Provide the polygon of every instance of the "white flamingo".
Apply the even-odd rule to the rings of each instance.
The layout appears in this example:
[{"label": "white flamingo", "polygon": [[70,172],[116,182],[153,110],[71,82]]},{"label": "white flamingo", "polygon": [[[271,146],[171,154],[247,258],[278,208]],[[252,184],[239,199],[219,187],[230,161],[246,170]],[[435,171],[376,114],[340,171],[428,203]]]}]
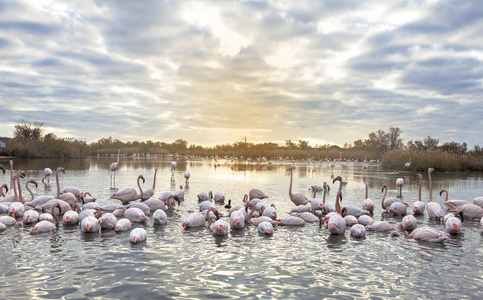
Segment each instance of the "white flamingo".
[{"label": "white flamingo", "polygon": [[447,190],[443,188],[440,192],[440,196],[443,194],[441,193],[446,193],[446,195],[444,205],[449,209],[459,206],[466,205],[464,204],[469,204],[471,203],[465,200],[448,200],[448,192]]},{"label": "white flamingo", "polygon": [[439,219],[443,218],[442,209],[440,204],[436,202],[433,202],[432,197],[432,182],[431,173],[435,171],[434,170],[433,168],[429,168],[428,170],[429,182],[429,201],[427,205],[428,216],[430,219],[435,218],[435,219]]},{"label": "white flamingo", "polygon": [[162,209],[158,209],[154,211],[153,216],[153,223],[159,225],[163,225],[167,223],[167,216],[164,210]]},{"label": "white flamingo", "polygon": [[119,219],[116,223],[115,231],[117,232],[126,231],[132,228],[132,223],[129,219],[125,218]]},{"label": "white flamingo", "polygon": [[[115,182],[115,178],[116,172],[119,168],[120,148],[119,150],[118,148],[117,161],[118,162],[114,162],[110,165],[109,169],[111,172],[111,187],[114,181],[114,184]],[[114,177],[114,180],[113,179]]]},{"label": "white flamingo", "polygon": [[143,228],[136,228],[132,230],[130,234],[130,241],[133,245],[134,244],[140,243],[146,241],[147,237],[147,233],[145,229]]},{"label": "white flamingo", "polygon": [[423,215],[426,207],[425,203],[421,201],[421,196],[422,178],[422,174],[416,174],[415,177],[419,177],[420,178],[419,189],[419,200],[414,203],[413,206],[413,211],[415,215]]},{"label": "white flamingo", "polygon": [[274,231],[273,225],[270,223],[266,221],[262,221],[258,226],[258,232],[262,234],[272,235]]},{"label": "white flamingo", "polygon": [[100,231],[101,227],[100,226],[99,220],[95,217],[90,216],[85,218],[84,218],[81,223],[81,231],[85,233],[101,232]]},{"label": "white flamingo", "polygon": [[44,183],[44,181],[47,177],[47,181],[49,185],[50,183],[50,177],[52,174],[52,170],[48,167],[44,169],[44,177],[42,179],[42,183]]},{"label": "white flamingo", "polygon": [[391,197],[387,199],[385,199],[385,198],[387,194],[387,186],[384,184],[381,191],[384,193],[382,198],[381,205],[384,211],[385,210],[393,203],[396,202],[402,202],[402,200],[396,197]]},{"label": "white flamingo", "polygon": [[402,198],[402,186],[404,183],[404,179],[402,178],[397,178],[396,181],[396,186],[397,186],[399,190],[399,194],[398,197],[401,198]]},{"label": "white flamingo", "polygon": [[406,232],[407,237],[419,240],[431,242],[442,242],[450,237],[448,233],[436,230],[436,229],[429,227],[421,227],[412,231],[410,235]]},{"label": "white flamingo", "polygon": [[405,167],[408,168],[410,167],[411,161],[411,157],[407,163],[405,163]]},{"label": "white flamingo", "polygon": [[30,230],[30,234],[37,234],[42,233],[51,232],[56,230],[56,225],[51,222],[47,221],[42,221],[38,223]]},{"label": "white flamingo", "polygon": [[304,195],[300,193],[292,194],[293,173],[293,167],[291,167],[289,168],[290,172],[290,176],[289,193],[290,200],[296,205],[304,205],[308,203],[309,201],[309,199]]},{"label": "white flamingo", "polygon": [[368,185],[366,181],[365,186],[365,200],[363,200],[362,205],[362,209],[370,212],[370,214],[373,214],[374,206],[374,201],[368,198]]}]

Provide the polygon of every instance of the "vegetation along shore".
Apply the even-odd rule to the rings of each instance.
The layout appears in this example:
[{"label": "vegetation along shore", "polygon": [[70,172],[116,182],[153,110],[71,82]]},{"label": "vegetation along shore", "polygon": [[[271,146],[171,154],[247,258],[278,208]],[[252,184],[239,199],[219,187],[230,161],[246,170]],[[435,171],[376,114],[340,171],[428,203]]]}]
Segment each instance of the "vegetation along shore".
[{"label": "vegetation along shore", "polygon": [[172,143],[153,141],[130,141],[124,142],[111,137],[98,140],[89,144],[79,139],[57,137],[54,133],[44,134],[44,123],[37,121],[33,122],[22,120],[15,125],[13,137],[0,137],[6,144],[5,148],[0,148],[0,155],[21,158],[80,158],[95,155],[115,154],[119,148],[124,155],[129,156],[139,154],[162,155],[173,154],[206,157],[216,156],[223,157],[237,157],[241,160],[264,157],[269,160],[282,158],[286,159],[320,161],[348,160],[353,161],[380,161],[383,167],[389,169],[402,169],[418,171],[427,170],[430,166],[440,171],[483,171],[483,150],[477,145],[472,149],[468,149],[467,143],[447,142],[440,144],[439,139],[429,136],[421,140],[409,141],[405,144],[401,138],[402,130],[397,127],[390,127],[387,133],[383,130],[369,133],[368,138],[356,140],[351,144],[346,143],[343,147],[328,144],[311,146],[308,141],[300,140],[296,141],[286,140],[284,145],[268,142],[255,144],[248,141],[248,137],[240,137],[240,141],[230,144],[217,145],[213,147],[204,147],[192,144],[190,146],[186,140],[179,139]]}]

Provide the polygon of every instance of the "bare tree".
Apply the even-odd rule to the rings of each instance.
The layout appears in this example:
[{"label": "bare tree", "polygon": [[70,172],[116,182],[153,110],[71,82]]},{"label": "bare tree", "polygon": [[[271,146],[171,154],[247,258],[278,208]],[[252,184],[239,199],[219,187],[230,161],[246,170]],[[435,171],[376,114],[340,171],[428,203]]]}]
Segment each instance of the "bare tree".
[{"label": "bare tree", "polygon": [[15,124],[14,137],[17,138],[23,138],[37,140],[41,140],[43,135],[44,129],[44,122],[38,121],[38,120],[31,122],[30,120],[20,119],[18,124],[16,126]]}]

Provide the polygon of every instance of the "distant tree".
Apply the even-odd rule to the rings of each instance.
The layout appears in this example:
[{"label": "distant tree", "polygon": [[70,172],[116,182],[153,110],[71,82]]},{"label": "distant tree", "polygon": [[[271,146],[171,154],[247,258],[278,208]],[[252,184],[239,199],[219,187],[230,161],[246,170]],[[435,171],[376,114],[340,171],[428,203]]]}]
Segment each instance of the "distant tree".
[{"label": "distant tree", "polygon": [[296,148],[296,144],[290,140],[285,140],[285,143],[287,147],[291,150],[291,149]]},{"label": "distant tree", "polygon": [[429,149],[436,148],[439,142],[439,139],[432,138],[429,136],[423,140],[424,147],[427,149]]},{"label": "distant tree", "polygon": [[309,149],[309,142],[307,141],[302,140],[298,140],[298,147],[303,150],[305,150]]},{"label": "distant tree", "polygon": [[460,154],[464,154],[467,150],[467,143],[465,142],[461,144],[457,143],[453,141],[454,142],[448,142],[443,144],[440,148],[442,150],[449,153]]},{"label": "distant tree", "polygon": [[404,145],[403,140],[400,136],[402,132],[399,127],[390,127],[389,129],[389,133],[387,134],[388,146],[389,150],[395,150],[402,149]]},{"label": "distant tree", "polygon": [[42,138],[43,133],[44,129],[44,122],[38,121],[38,120],[31,122],[30,120],[20,119],[18,124],[14,126],[14,137],[17,138],[23,138],[35,140],[40,141]]}]

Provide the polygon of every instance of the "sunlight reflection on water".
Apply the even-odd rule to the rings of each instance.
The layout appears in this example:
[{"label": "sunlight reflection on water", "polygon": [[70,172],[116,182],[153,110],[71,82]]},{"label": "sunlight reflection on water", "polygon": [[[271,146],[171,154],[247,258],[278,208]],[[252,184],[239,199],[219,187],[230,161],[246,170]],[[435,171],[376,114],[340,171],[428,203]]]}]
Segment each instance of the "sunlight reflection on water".
[{"label": "sunlight reflection on water", "polygon": [[[424,297],[479,298],[483,296],[479,288],[483,275],[478,267],[483,261],[481,225],[475,221],[465,221],[463,233],[439,245],[406,239],[403,235],[394,238],[388,233],[368,232],[364,239],[351,238],[349,231],[340,236],[329,235],[325,226],[314,223],[301,227],[277,227],[272,237],[259,235],[256,226],[249,226],[243,230],[232,230],[226,237],[214,237],[206,228],[182,229],[181,224],[190,213],[198,211],[197,194],[202,191],[223,191],[235,205],[240,205],[244,194],[254,186],[270,195],[266,203],[274,203],[281,217],[286,216],[293,206],[288,197],[288,185],[291,173],[287,172],[288,163],[275,163],[271,165],[224,165],[214,168],[212,161],[179,161],[174,174],[169,169],[169,160],[123,158],[116,179],[116,187],[110,187],[109,159],[94,159],[70,161],[34,160],[15,162],[15,168],[25,169],[28,178],[41,179],[44,166],[52,167],[65,163],[66,173],[60,176],[61,186],[73,185],[94,195],[100,205],[110,202],[109,198],[116,190],[135,185],[135,178],[142,173],[146,179],[146,187],[151,186],[155,167],[159,168],[155,195],[159,196],[165,191],[173,191],[186,184],[182,175],[187,169],[191,174],[189,189],[185,189],[185,200],[177,210],[169,214],[168,225],[153,225],[152,221],[134,226],[146,228],[148,238],[145,243],[133,245],[129,243],[129,232],[104,231],[100,234],[82,234],[77,226],[64,227],[60,225],[58,230],[50,234],[29,235],[30,226],[12,227],[0,233],[0,262],[3,272],[0,286],[3,298],[133,298],[140,294],[144,298],[162,297],[175,299],[198,298],[224,298],[255,297],[265,299],[296,299],[394,297],[410,299]],[[396,194],[395,178],[404,177],[403,199],[411,204],[417,199],[419,180],[414,179],[411,172],[387,172],[374,165],[364,172],[362,166],[354,165],[348,173],[348,184],[344,189],[344,204],[359,205],[364,196],[364,179],[370,186],[369,197],[376,201],[375,220],[385,219],[396,226],[402,217],[383,216],[380,205],[382,184],[388,184],[388,196]],[[448,189],[452,199],[472,199],[483,194],[483,178],[479,173],[435,174],[433,197],[439,204],[445,200],[437,192],[442,186]],[[314,168],[299,163],[295,169],[293,190],[311,197],[308,188],[312,185],[327,182],[333,187],[326,200],[333,203],[337,186],[332,184],[331,175],[339,175],[324,163]],[[49,188],[41,185],[34,191],[36,195],[53,194],[56,190],[54,177]],[[427,225],[443,230],[444,226],[425,217],[417,217],[421,227]],[[423,200],[428,201],[427,173],[422,187]],[[225,213],[224,219],[228,220],[226,210],[221,204],[216,206]],[[6,173],[1,180],[8,182]],[[453,274],[448,281],[446,274]]]}]

